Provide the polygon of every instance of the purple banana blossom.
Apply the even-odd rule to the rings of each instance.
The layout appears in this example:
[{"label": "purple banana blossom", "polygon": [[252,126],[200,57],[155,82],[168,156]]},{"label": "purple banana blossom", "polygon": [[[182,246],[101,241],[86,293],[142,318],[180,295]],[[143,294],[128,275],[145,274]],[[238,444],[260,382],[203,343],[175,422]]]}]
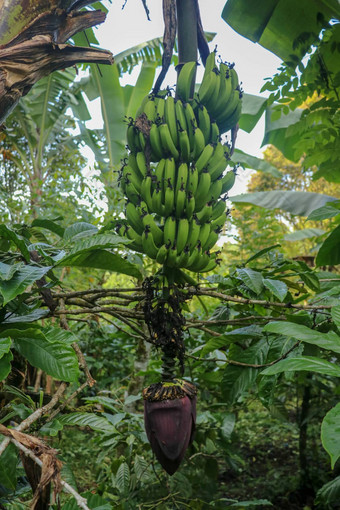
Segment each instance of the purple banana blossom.
[{"label": "purple banana blossom", "polygon": [[196,419],[196,396],[189,398],[187,395],[182,398],[170,399],[159,401],[144,401],[144,417],[146,433],[152,449],[163,468],[171,475],[175,473],[182,461],[188,447],[192,442]]}]

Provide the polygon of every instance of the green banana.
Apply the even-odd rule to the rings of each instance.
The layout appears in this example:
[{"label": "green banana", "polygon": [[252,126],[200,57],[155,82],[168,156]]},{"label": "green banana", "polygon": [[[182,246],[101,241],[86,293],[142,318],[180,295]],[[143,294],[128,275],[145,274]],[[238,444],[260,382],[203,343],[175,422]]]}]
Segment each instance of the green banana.
[{"label": "green banana", "polygon": [[221,179],[222,183],[222,187],[221,194],[224,194],[230,190],[233,186],[235,182],[235,178],[236,178],[234,171],[230,171]]},{"label": "green banana", "polygon": [[209,195],[209,191],[211,182],[211,178],[209,172],[207,171],[203,171],[200,176],[198,185],[197,190],[195,196],[195,211],[200,211],[205,204],[207,203]]},{"label": "green banana", "polygon": [[195,146],[194,135],[195,130],[198,126],[197,125],[197,121],[193,110],[190,104],[191,103],[185,103],[184,106],[184,111],[186,119],[187,125],[187,130],[190,142],[191,153],[192,152],[193,152]]},{"label": "green banana", "polygon": [[219,142],[220,140],[220,132],[217,124],[214,120],[214,122],[211,122],[210,129],[210,135],[209,139],[210,143],[215,144]]},{"label": "green banana", "polygon": [[195,75],[196,71],[196,62],[188,62],[183,65],[180,71],[177,79],[176,92],[177,96],[181,99],[186,102],[189,100],[190,96],[191,89]]},{"label": "green banana", "polygon": [[199,105],[198,108],[198,124],[204,136],[205,141],[205,145],[209,143],[210,142],[211,128],[211,120],[208,112],[205,106],[203,105]]},{"label": "green banana", "polygon": [[218,81],[218,77],[214,71],[214,69],[207,74],[208,75],[204,74],[202,82],[198,90],[199,101],[203,104],[206,105],[209,100],[215,92],[217,87],[219,85]]},{"label": "green banana", "polygon": [[218,239],[219,235],[219,230],[217,229],[210,232],[208,237],[205,243],[202,242],[202,249],[205,251],[209,251],[216,243]]},{"label": "green banana", "polygon": [[209,237],[210,233],[210,227],[209,223],[205,223],[201,225],[200,230],[199,239],[201,243],[202,249],[203,251],[203,248]]},{"label": "green banana", "polygon": [[173,156],[177,161],[179,158],[179,153],[173,141],[169,128],[168,124],[164,123],[165,124],[162,124],[158,127],[162,144],[162,146],[164,150],[167,154]]},{"label": "green banana", "polygon": [[144,151],[146,146],[146,140],[144,135],[142,131],[139,131],[138,134],[138,138],[139,146],[141,151]]},{"label": "green banana", "polygon": [[174,205],[175,197],[174,190],[173,186],[169,183],[168,184],[165,191],[164,206],[164,216],[166,217],[171,215],[174,211]]},{"label": "green banana", "polygon": [[156,189],[153,191],[152,196],[152,211],[156,213],[157,215],[162,216],[164,215],[164,206],[162,200],[162,189],[159,181],[158,180]]},{"label": "green banana", "polygon": [[171,184],[172,188],[173,187],[175,186],[176,174],[176,165],[174,159],[171,157],[165,160],[164,175],[164,180],[166,184]]},{"label": "green banana", "polygon": [[148,172],[148,168],[147,163],[144,152],[137,152],[136,157],[136,162],[138,166],[139,170],[143,177],[145,177],[146,176]]},{"label": "green banana", "polygon": [[215,120],[217,123],[219,127],[221,133],[224,132],[221,127],[229,118],[232,115],[241,99],[240,97],[240,93],[238,90],[234,90],[232,93],[230,98],[226,105],[221,112],[220,115],[217,116]]},{"label": "green banana", "polygon": [[210,254],[207,252],[203,252],[203,250],[201,250],[200,257],[194,260],[194,261],[191,265],[187,267],[190,271],[197,272],[204,270],[204,269],[210,261]]},{"label": "green banana", "polygon": [[177,218],[180,218],[182,215],[185,207],[187,195],[186,192],[185,187],[182,185],[181,187],[175,195],[175,214]]},{"label": "green banana", "polygon": [[195,199],[193,194],[191,193],[193,192],[187,192],[185,207],[185,213],[187,218],[190,219],[192,216],[195,210]]},{"label": "green banana", "polygon": [[139,203],[140,199],[140,195],[130,180],[127,180],[125,187],[125,193],[129,200],[135,205],[136,205]]},{"label": "green banana", "polygon": [[160,264],[164,264],[167,258],[170,245],[168,244],[163,244],[159,249],[156,256],[156,261]]},{"label": "green banana", "polygon": [[223,132],[226,132],[236,126],[236,125],[240,118],[242,111],[242,103],[241,99],[240,99],[234,111],[230,117],[229,116],[223,124],[221,124],[221,130],[223,130]]},{"label": "green banana", "polygon": [[125,215],[127,219],[128,222],[139,235],[141,235],[144,230],[144,226],[140,215],[138,212],[136,207],[132,202],[128,201],[126,206]]},{"label": "green banana", "polygon": [[142,241],[142,237],[134,230],[132,226],[127,226],[125,233],[126,236],[133,241],[134,241],[135,245],[141,250],[143,249]]},{"label": "green banana", "polygon": [[163,156],[162,145],[158,128],[156,124],[152,124],[149,135],[151,148],[152,151],[155,156],[156,160],[161,160]]},{"label": "green banana", "polygon": [[204,149],[199,157],[196,162],[196,167],[199,173],[201,173],[203,169],[207,166],[210,159],[214,151],[214,146],[211,144],[209,144],[204,147]]},{"label": "green banana", "polygon": [[180,150],[181,160],[185,162],[189,162],[190,160],[190,155],[191,151],[190,144],[190,140],[187,132],[185,129],[181,129],[178,134],[179,140],[179,146]]},{"label": "green banana", "polygon": [[140,194],[142,198],[145,202],[149,211],[152,211],[152,179],[151,175],[147,175],[142,181]]},{"label": "green banana", "polygon": [[234,66],[232,66],[229,68],[229,72],[231,81],[232,88],[233,90],[237,88],[239,84],[239,81],[237,73],[235,70]]},{"label": "green banana", "polygon": [[166,159],[162,158],[158,163],[155,169],[155,172],[156,182],[158,182],[162,183],[165,177],[164,175],[165,171],[165,167]]},{"label": "green banana", "polygon": [[130,150],[131,151],[136,151],[139,146],[139,144],[136,139],[137,131],[134,125],[135,124],[130,124],[127,129],[127,143]]},{"label": "green banana", "polygon": [[221,215],[214,219],[212,219],[210,225],[211,231],[218,229],[219,231],[224,227],[227,217],[227,213],[225,212],[224,211]]},{"label": "green banana", "polygon": [[200,211],[196,213],[197,218],[201,224],[202,224],[211,220],[210,219],[212,215],[212,202],[208,202]]},{"label": "green banana", "polygon": [[203,254],[200,246],[196,247],[195,247],[191,254],[185,267],[190,270],[193,270],[190,268],[197,266],[201,261]]},{"label": "green banana", "polygon": [[220,197],[222,190],[222,178],[220,178],[212,182],[212,183],[209,190],[209,200],[213,201],[214,203]]},{"label": "green banana", "polygon": [[138,173],[128,164],[124,166],[123,173],[123,178],[125,178],[132,183],[138,193],[140,193],[141,185],[143,179],[141,177],[139,171]]},{"label": "green banana", "polygon": [[199,173],[194,165],[191,165],[190,169],[189,170],[189,174],[187,184],[187,188],[188,192],[191,192],[194,196],[195,194],[197,189],[199,177]]},{"label": "green banana", "polygon": [[161,123],[163,123],[165,119],[164,117],[165,115],[165,99],[163,98],[159,98],[157,104],[156,116],[156,120],[160,122]]},{"label": "green banana", "polygon": [[221,199],[213,206],[212,217],[212,221],[213,221],[218,218],[225,212],[226,206],[225,200]]},{"label": "green banana", "polygon": [[169,242],[172,246],[176,238],[176,234],[177,224],[176,219],[172,216],[168,216],[165,221],[164,226],[164,241],[167,245]]},{"label": "green banana", "polygon": [[200,224],[195,216],[190,220],[188,238],[187,242],[190,248],[190,252],[192,253],[192,252],[195,248],[199,239],[200,231]]},{"label": "green banana", "polygon": [[175,104],[175,110],[176,114],[177,126],[180,130],[186,130],[187,132],[187,121],[185,113],[184,106],[181,100],[179,99],[178,99]]},{"label": "green banana", "polygon": [[153,236],[150,230],[146,226],[145,230],[142,235],[142,246],[144,251],[150,258],[155,259],[156,259],[158,251],[159,248],[156,245],[154,241]]},{"label": "green banana", "polygon": [[175,194],[177,194],[179,190],[183,187],[186,188],[188,177],[188,167],[186,163],[181,163],[178,168],[177,173],[176,181]]},{"label": "green banana", "polygon": [[194,132],[194,149],[192,153],[192,158],[197,161],[204,150],[206,146],[205,138],[203,133],[201,129],[197,127]]},{"label": "green banana", "polygon": [[174,98],[170,95],[166,100],[165,105],[165,116],[166,124],[168,125],[172,140],[175,147],[179,146],[178,145],[177,122],[176,117],[175,106],[175,102]]},{"label": "green banana", "polygon": [[149,227],[150,233],[152,234],[154,241],[157,246],[161,246],[163,243],[163,232],[156,223],[152,215],[150,214],[146,214],[142,219],[143,224],[145,229],[148,225]]},{"label": "green banana", "polygon": [[189,223],[187,219],[183,218],[178,221],[176,240],[177,251],[179,255],[183,250],[187,243],[189,231]]},{"label": "green banana", "polygon": [[167,255],[166,265],[170,267],[174,267],[176,266],[177,252],[176,243],[173,243],[173,244],[168,251],[168,257]]},{"label": "green banana", "polygon": [[147,116],[147,118],[150,122],[154,122],[156,117],[156,105],[154,100],[153,98],[148,101],[147,101],[143,109],[143,113]]}]

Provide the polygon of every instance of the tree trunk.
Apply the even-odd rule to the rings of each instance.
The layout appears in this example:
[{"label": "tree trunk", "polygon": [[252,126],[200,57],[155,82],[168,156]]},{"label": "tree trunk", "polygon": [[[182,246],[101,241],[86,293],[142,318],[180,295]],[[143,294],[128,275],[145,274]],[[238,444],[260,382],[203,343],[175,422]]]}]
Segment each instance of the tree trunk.
[{"label": "tree trunk", "polygon": [[104,21],[107,14],[99,10],[95,11],[78,11],[84,6],[92,3],[96,0],[14,0],[7,2],[0,0],[0,125],[16,105],[22,95],[26,95],[32,87],[38,80],[56,70],[65,68],[83,62],[90,62],[106,64],[113,64],[113,57],[109,51],[91,48],[75,47],[69,44],[65,44],[68,39],[77,33]]},{"label": "tree trunk", "polygon": [[[197,61],[197,51],[198,47],[197,36],[197,12],[195,0],[177,0],[178,49],[178,62],[177,71],[179,73],[184,63]],[[195,75],[192,81],[190,97],[193,97],[195,82]]]}]

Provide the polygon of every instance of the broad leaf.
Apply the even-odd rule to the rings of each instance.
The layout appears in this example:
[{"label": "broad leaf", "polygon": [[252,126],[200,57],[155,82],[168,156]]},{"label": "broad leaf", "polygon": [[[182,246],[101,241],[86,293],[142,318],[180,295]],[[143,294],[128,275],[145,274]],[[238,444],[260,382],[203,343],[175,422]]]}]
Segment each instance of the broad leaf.
[{"label": "broad leaf", "polygon": [[127,463],[123,462],[119,467],[118,469],[115,477],[116,485],[118,489],[122,494],[126,494],[128,492],[130,485],[130,472]]},{"label": "broad leaf", "polygon": [[6,264],[2,262],[0,262],[0,280],[5,281],[11,280],[11,279],[16,272],[23,266],[23,263],[10,264]]},{"label": "broad leaf", "polygon": [[7,377],[11,371],[11,361],[13,360],[13,356],[11,351],[9,351],[9,352],[3,355],[0,359],[0,381],[2,381],[7,378]]},{"label": "broad leaf", "polygon": [[246,265],[253,261],[257,259],[274,249],[281,246],[280,244],[276,244],[271,246],[270,246],[263,249],[259,251],[253,255],[248,259],[247,258],[246,262],[243,264]]},{"label": "broad leaf", "polygon": [[216,337],[211,339],[206,343],[201,352],[201,357],[204,357],[206,354],[222,347],[228,346],[230,343],[241,342],[246,340],[257,339],[262,338],[262,329],[257,326],[247,326],[243,328],[237,328],[232,331],[224,333],[222,336]]},{"label": "broad leaf", "polygon": [[275,190],[273,191],[248,193],[231,197],[230,200],[234,203],[242,203],[251,204],[270,209],[282,209],[289,212],[294,215],[307,216],[314,210],[322,206],[328,202],[336,199],[327,195],[309,192],[287,191]]},{"label": "broad leaf", "polygon": [[340,264],[340,225],[338,225],[330,234],[321,246],[317,255],[316,260],[316,266],[329,265],[335,265]]},{"label": "broad leaf", "polygon": [[93,413],[71,413],[62,416],[58,418],[59,422],[63,425],[70,425],[85,426],[89,427],[94,430],[101,432],[111,433],[115,431],[114,427],[110,424],[106,418],[97,415]]},{"label": "broad leaf", "polygon": [[324,230],[317,228],[311,228],[307,229],[304,229],[293,232],[285,235],[284,238],[285,241],[293,242],[302,240],[315,237],[318,237],[324,234],[325,232]]},{"label": "broad leaf", "polygon": [[12,491],[16,490],[17,480],[17,468],[18,460],[17,449],[13,444],[9,444],[5,450],[2,454],[0,458],[0,484]]},{"label": "broad leaf", "polygon": [[321,438],[323,446],[330,456],[331,458],[331,464],[332,470],[340,456],[340,403],[339,403],[329,411],[324,418],[321,427]]},{"label": "broad leaf", "polygon": [[267,278],[263,278],[263,283],[266,288],[271,291],[271,293],[275,296],[282,302],[286,296],[288,291],[288,288],[285,282],[278,280],[271,279]]},{"label": "broad leaf", "polygon": [[312,211],[309,215],[307,219],[308,220],[314,221],[318,221],[331,218],[336,216],[340,214],[340,210],[334,206],[338,205],[338,201],[329,204],[327,204],[319,208]]},{"label": "broad leaf", "polygon": [[233,431],[235,425],[235,421],[236,419],[235,414],[231,413],[228,413],[224,416],[223,421],[220,430],[222,435],[224,439],[229,440]]},{"label": "broad leaf", "polygon": [[50,231],[58,235],[61,239],[64,235],[64,231],[65,229],[60,225],[54,221],[46,219],[36,218],[38,219],[33,220],[31,227],[40,227]]},{"label": "broad leaf", "polygon": [[242,0],[228,0],[223,10],[222,17],[235,31],[254,42],[257,42],[265,48],[274,53],[283,60],[289,60],[293,54],[303,57],[305,46],[301,37],[302,33],[319,33],[322,28],[319,21],[319,13],[322,13],[326,20],[336,17],[339,13],[339,8],[336,0],[319,0],[315,3],[308,0],[301,0],[297,3],[293,0],[264,0],[260,4]]},{"label": "broad leaf", "polygon": [[65,229],[63,237],[66,241],[70,240],[73,241],[82,237],[85,237],[96,234],[98,230],[97,227],[89,223],[83,222],[78,222],[69,226]]},{"label": "broad leaf", "polygon": [[10,338],[0,338],[0,358],[1,358],[6,354],[8,353],[12,344],[12,342]]},{"label": "broad leaf", "polygon": [[336,306],[333,306],[331,310],[331,315],[334,322],[339,330],[340,330],[340,305]]},{"label": "broad leaf", "polygon": [[239,508],[243,509],[244,508],[260,506],[262,508],[268,506],[273,506],[271,502],[265,499],[259,499],[257,500],[242,501],[235,503],[230,504],[232,505],[228,505],[228,507],[235,508]]},{"label": "broad leaf", "polygon": [[295,339],[301,341],[312,344],[324,349],[330,350],[334,352],[340,353],[340,337],[335,332],[331,331],[327,333],[320,332],[311,329],[303,325],[284,321],[280,321],[276,322],[272,322],[263,327],[264,331],[287,336]]},{"label": "broad leaf", "polygon": [[20,268],[14,275],[11,280],[5,281],[0,281],[0,292],[4,299],[4,304],[5,304],[14,299],[18,295],[25,291],[26,288],[37,280],[41,279],[52,267],[40,267],[28,265]]},{"label": "broad leaf", "polygon": [[237,269],[237,274],[238,276],[247,287],[257,294],[260,294],[263,288],[263,281],[261,273],[260,273],[249,268],[243,268],[241,269]]},{"label": "broad leaf", "polygon": [[90,251],[96,248],[109,248],[116,247],[119,245],[129,245],[132,241],[127,238],[122,237],[117,235],[107,234],[97,234],[76,242],[68,254],[64,259],[76,255]]},{"label": "broad leaf", "polygon": [[124,274],[134,277],[138,279],[142,279],[142,276],[137,266],[128,261],[121,256],[105,250],[96,249],[89,252],[87,251],[79,255],[67,256],[57,264],[61,266],[82,267],[86,267],[106,270]]},{"label": "broad leaf", "polygon": [[[259,369],[247,367],[228,365],[224,371],[221,384],[221,388],[223,396],[226,402],[233,403],[253,385],[259,373]],[[269,348],[269,344],[265,338],[251,345],[248,349],[244,350],[235,346],[230,351],[230,356],[233,360],[249,364],[264,364]]]},{"label": "broad leaf", "polygon": [[291,358],[282,360],[275,364],[267,368],[261,372],[261,375],[265,375],[265,376],[278,374],[279,373],[291,371],[309,371],[331,376],[340,377],[340,367],[334,364],[319,358],[310,356],[303,356],[305,357]]},{"label": "broad leaf", "polygon": [[239,121],[239,125],[241,129],[249,133],[251,132],[261,117],[265,110],[266,104],[266,98],[256,95],[244,94],[242,100],[242,113]]},{"label": "broad leaf", "polygon": [[271,175],[279,179],[283,176],[282,175],[275,166],[271,165],[270,163],[263,159],[258,158],[245,153],[243,151],[236,149],[232,157],[232,161],[235,163],[239,163],[244,167],[260,171]]},{"label": "broad leaf", "polygon": [[315,502],[318,504],[322,503],[324,505],[330,506],[332,503],[335,504],[340,500],[340,476],[339,476],[324,485],[319,489],[317,493]]},{"label": "broad leaf", "polygon": [[15,340],[15,347],[21,355],[27,359],[32,366],[39,368],[48,374],[59,380],[70,382],[77,381],[79,374],[78,362],[77,357],[72,347],[58,342],[52,343],[46,339],[38,337],[32,338],[18,335]]},{"label": "broad leaf", "polygon": [[1,223],[0,228],[0,238],[5,239],[14,243],[20,251],[28,263],[30,261],[30,257],[29,252],[23,239],[23,238],[10,229],[5,225]]}]

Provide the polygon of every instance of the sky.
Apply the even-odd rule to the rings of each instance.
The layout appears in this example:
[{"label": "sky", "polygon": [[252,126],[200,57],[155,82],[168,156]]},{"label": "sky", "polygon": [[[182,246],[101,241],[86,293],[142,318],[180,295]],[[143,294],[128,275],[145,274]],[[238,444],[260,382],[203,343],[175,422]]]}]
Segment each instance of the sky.
[{"label": "sky", "polygon": [[[234,62],[243,89],[246,93],[259,95],[260,90],[264,83],[264,78],[272,76],[280,65],[280,60],[273,54],[258,45],[239,35],[227,25],[221,16],[226,0],[199,0],[203,29],[210,32],[216,32],[216,36],[210,44],[211,51],[217,45],[218,54],[226,61]],[[141,0],[127,0],[123,10],[124,0],[112,0],[112,4],[107,3],[109,10],[106,21],[94,31],[101,47],[110,50],[114,55],[143,42],[163,35],[162,0],[147,0],[150,13],[151,21],[148,21]],[[264,122],[263,117],[251,134],[239,130],[236,147],[254,156],[261,157],[263,150],[260,146],[262,141],[264,129]],[[246,187],[251,171],[245,171],[239,170],[236,183],[230,195],[235,195],[246,191]],[[101,127],[100,101],[96,99],[89,107],[93,119],[87,126],[91,128]],[[130,75],[125,75],[121,81],[122,85],[135,83],[139,70],[137,69]],[[164,85],[174,85],[176,81],[176,73],[173,67],[168,73]],[[202,65],[197,74],[197,81],[199,82],[204,70]]]}]

